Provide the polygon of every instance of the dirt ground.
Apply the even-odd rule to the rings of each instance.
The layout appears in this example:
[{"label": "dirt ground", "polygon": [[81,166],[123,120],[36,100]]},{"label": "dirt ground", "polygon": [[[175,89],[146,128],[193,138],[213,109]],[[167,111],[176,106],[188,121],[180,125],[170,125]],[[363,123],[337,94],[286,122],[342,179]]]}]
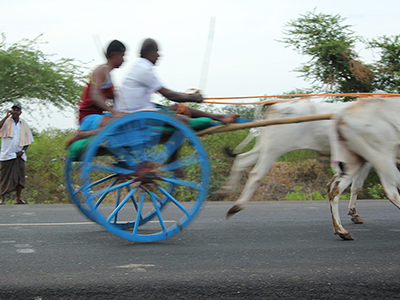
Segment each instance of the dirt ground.
[{"label": "dirt ground", "polygon": [[[265,178],[264,178],[251,199],[253,201],[263,201],[270,200],[274,201],[285,200],[285,197],[290,193],[300,192],[305,195],[318,192],[327,200],[326,189],[326,185],[333,176],[330,170],[328,157],[319,157],[321,158],[307,160],[301,163],[283,162],[275,162]],[[239,181],[235,190],[229,195],[222,197],[216,193],[212,193],[209,201],[231,201],[237,199],[243,189],[251,169],[251,168],[242,173]]]}]

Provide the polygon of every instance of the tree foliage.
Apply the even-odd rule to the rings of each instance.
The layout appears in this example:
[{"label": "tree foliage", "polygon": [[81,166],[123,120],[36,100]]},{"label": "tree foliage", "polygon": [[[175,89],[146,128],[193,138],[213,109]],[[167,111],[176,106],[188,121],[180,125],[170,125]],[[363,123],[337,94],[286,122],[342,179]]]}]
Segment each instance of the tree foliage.
[{"label": "tree foliage", "polygon": [[314,86],[314,90],[332,92],[368,92],[372,91],[374,77],[368,66],[359,61],[358,56],[355,51],[355,43],[358,39],[355,35],[350,25],[341,25],[345,19],[338,15],[330,15],[314,12],[308,12],[297,19],[288,22],[285,26],[284,34],[287,36],[281,41],[289,47],[292,47],[301,54],[307,56],[311,56],[310,60],[302,65],[302,67],[295,70],[302,73],[302,77],[316,85]]},{"label": "tree foliage", "polygon": [[54,60],[54,55],[48,55],[43,53],[39,48],[41,35],[32,40],[25,39],[10,45],[6,43],[6,38],[4,33],[1,34],[0,49],[0,105],[8,104],[16,101],[27,100],[28,104],[37,103],[49,102],[62,111],[66,107],[74,107],[79,101],[83,83],[83,64],[77,65],[75,60],[63,58]]},{"label": "tree foliage", "polygon": [[377,50],[380,54],[380,58],[377,62],[373,64],[372,69],[376,75],[374,85],[375,89],[382,90],[389,92],[396,93],[400,93],[400,35],[390,37],[386,36],[379,37],[367,42],[368,47],[372,49]]}]

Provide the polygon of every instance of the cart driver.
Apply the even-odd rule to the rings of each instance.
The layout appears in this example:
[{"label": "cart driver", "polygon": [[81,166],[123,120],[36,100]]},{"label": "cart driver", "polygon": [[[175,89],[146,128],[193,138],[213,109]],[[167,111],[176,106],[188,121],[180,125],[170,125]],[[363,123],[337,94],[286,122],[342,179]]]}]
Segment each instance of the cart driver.
[{"label": "cart driver", "polygon": [[[164,87],[157,78],[154,73],[153,67],[156,63],[160,55],[158,45],[155,40],[148,38],[143,43],[140,52],[140,59],[132,68],[128,74],[122,85],[120,93],[116,98],[115,107],[118,111],[129,113],[144,110],[171,112],[172,113],[176,112],[179,106],[177,104],[167,107],[155,104],[150,101],[151,93],[158,92],[166,98],[175,102],[190,102],[199,103],[203,102],[203,98],[200,93],[190,94],[181,93],[170,90]],[[193,118],[206,117],[225,124],[234,123],[239,114],[214,114],[186,107],[187,115]]]}]

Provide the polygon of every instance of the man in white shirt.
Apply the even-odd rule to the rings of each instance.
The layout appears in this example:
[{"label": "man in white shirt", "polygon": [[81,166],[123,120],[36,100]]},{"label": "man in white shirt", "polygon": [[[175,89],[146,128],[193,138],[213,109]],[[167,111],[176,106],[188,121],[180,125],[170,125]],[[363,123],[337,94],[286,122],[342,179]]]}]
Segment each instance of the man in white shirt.
[{"label": "man in white shirt", "polygon": [[[115,108],[120,111],[128,113],[144,110],[159,110],[156,105],[150,101],[151,93],[158,92],[166,98],[175,102],[190,102],[201,103],[203,99],[202,95],[198,93],[192,94],[186,94],[173,91],[164,87],[154,74],[153,67],[157,62],[159,55],[159,49],[155,40],[151,39],[147,39],[143,42],[140,54],[140,60],[136,63],[128,74],[122,85],[120,92],[115,101]],[[237,114],[214,114],[190,108],[186,108],[190,116],[194,118],[203,117],[207,117],[225,124],[234,122],[239,115]],[[168,107],[172,111],[178,110],[178,104]]]},{"label": "man in white shirt", "polygon": [[14,204],[26,204],[25,200],[21,200],[21,194],[22,190],[25,186],[25,162],[27,158],[25,153],[28,147],[33,141],[33,136],[26,122],[19,118],[22,112],[22,108],[20,104],[14,104],[11,111],[8,111],[5,117],[0,122],[0,135],[2,139],[1,143],[0,162],[0,204],[5,204],[5,195],[10,192],[15,191],[17,198]]}]

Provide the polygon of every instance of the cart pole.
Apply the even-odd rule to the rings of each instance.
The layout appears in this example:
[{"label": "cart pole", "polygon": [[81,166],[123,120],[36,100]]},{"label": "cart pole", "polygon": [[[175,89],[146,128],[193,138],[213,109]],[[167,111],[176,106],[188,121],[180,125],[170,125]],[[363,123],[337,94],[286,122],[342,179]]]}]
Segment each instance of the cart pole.
[{"label": "cart pole", "polygon": [[335,113],[331,113],[329,114],[325,114],[311,115],[295,117],[284,118],[263,120],[245,123],[236,124],[222,125],[214,126],[198,132],[196,134],[200,136],[208,134],[218,133],[231,131],[249,128],[262,127],[272,125],[296,123],[324,120],[330,120]]}]

